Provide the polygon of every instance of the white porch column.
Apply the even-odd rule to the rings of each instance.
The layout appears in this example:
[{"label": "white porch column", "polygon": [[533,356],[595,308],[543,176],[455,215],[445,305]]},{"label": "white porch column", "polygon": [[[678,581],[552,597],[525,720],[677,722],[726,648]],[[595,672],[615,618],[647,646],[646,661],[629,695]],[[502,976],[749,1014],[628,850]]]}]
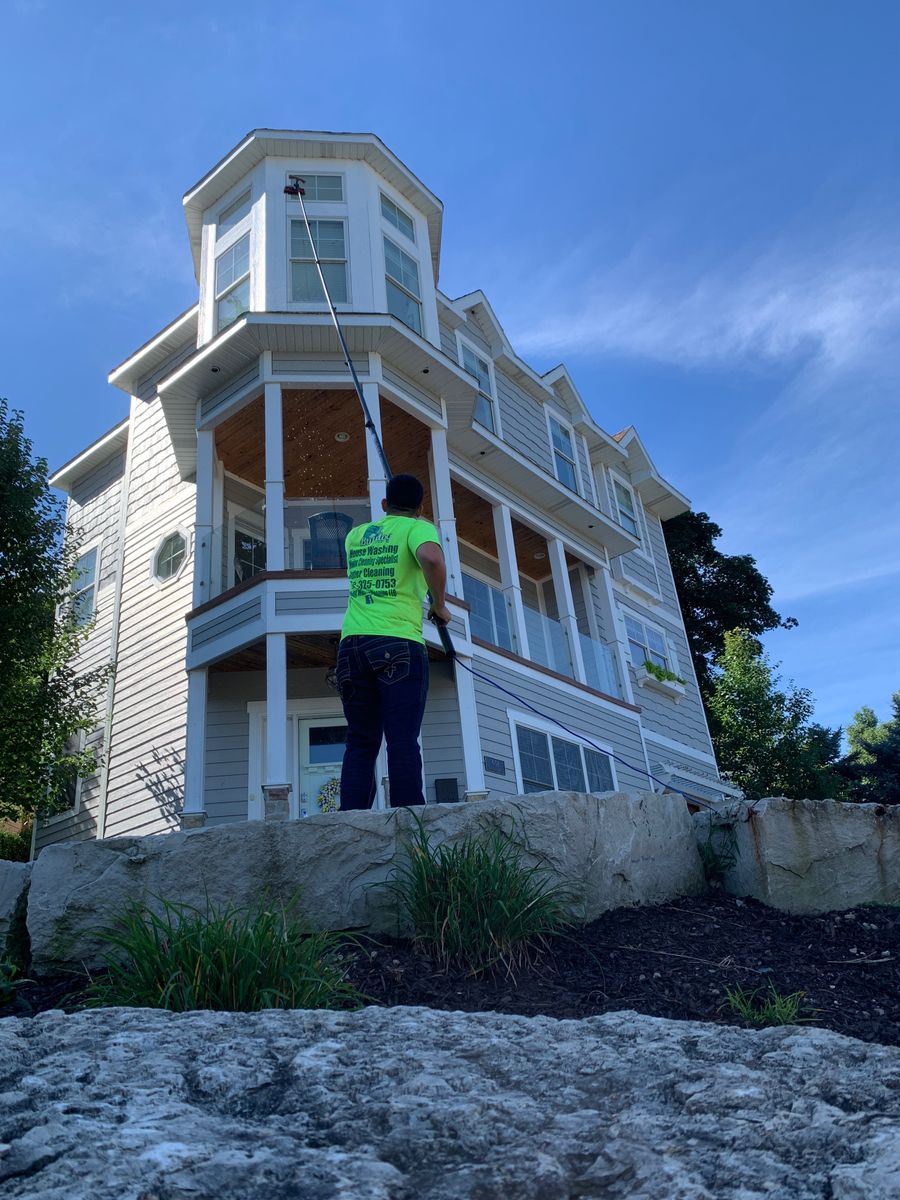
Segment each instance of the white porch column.
[{"label": "white porch column", "polygon": [[181,829],[201,828],[206,822],[206,813],[204,807],[205,785],[205,758],[207,715],[207,668],[188,671],[186,758],[184,801],[181,816]]},{"label": "white porch column", "polygon": [[264,796],[264,820],[287,820],[289,816],[289,799],[291,787],[288,771],[286,736],[287,718],[287,681],[286,634],[266,634],[266,745],[264,781],[262,788]]},{"label": "white porch column", "polygon": [[[469,671],[458,665],[454,668],[454,674],[459,708],[465,773],[466,779],[464,794],[466,800],[482,800],[487,798],[488,792],[485,785],[484,770],[480,734],[478,726],[474,679]],[[460,656],[461,661],[471,666],[472,658]]]},{"label": "white porch column", "polygon": [[282,399],[281,384],[267,382],[264,386],[265,426],[266,561],[268,571],[284,571],[284,488]]},{"label": "white porch column", "polygon": [[500,569],[502,589],[505,599],[516,652],[526,659],[530,657],[517,557],[509,507],[503,504],[492,505],[495,536]]},{"label": "white porch column", "polygon": [[192,600],[194,608],[211,598],[214,566],[212,549],[213,517],[216,463],[215,436],[213,430],[197,430],[196,505],[195,509],[194,562]]},{"label": "white porch column", "polygon": [[[364,429],[366,444],[368,487],[372,521],[376,521],[382,518],[384,514],[380,502],[385,498],[386,482],[385,470],[374,439],[370,430]],[[379,441],[382,441],[381,408],[380,397],[377,383],[363,383],[362,387],[365,400],[370,412],[373,426],[377,432]]]},{"label": "white porch column", "polygon": [[435,522],[439,531],[446,562],[448,579],[447,588],[448,593],[458,598],[463,599],[463,588],[454,509],[453,505],[446,430],[433,428],[431,432],[430,462]]},{"label": "white porch column", "polygon": [[597,592],[600,610],[607,643],[614,654],[622,687],[623,699],[632,704],[635,702],[629,667],[630,656],[622,624],[618,618],[618,609],[615,600],[610,571],[607,565],[596,570],[595,576],[598,584]]},{"label": "white porch column", "polygon": [[586,678],[573,599],[564,546],[560,539],[552,538],[547,540],[553,583],[560,623],[566,637],[570,659],[577,681],[586,682]]}]

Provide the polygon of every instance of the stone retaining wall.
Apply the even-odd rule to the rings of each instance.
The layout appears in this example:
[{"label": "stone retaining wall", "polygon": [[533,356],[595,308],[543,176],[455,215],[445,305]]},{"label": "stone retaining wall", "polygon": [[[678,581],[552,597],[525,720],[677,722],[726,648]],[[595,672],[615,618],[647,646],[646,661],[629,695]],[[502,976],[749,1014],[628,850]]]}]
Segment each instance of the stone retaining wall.
[{"label": "stone retaining wall", "polygon": [[[386,812],[350,812],[311,817],[299,822],[248,822],[170,834],[57,844],[43,850],[34,865],[26,912],[34,973],[44,974],[100,964],[109,949],[100,936],[132,900],[153,903],[157,897],[198,906],[252,903],[265,893],[278,903],[298,894],[302,910],[316,929],[366,928],[376,932],[398,933],[396,904],[383,885],[403,859],[405,842],[415,828],[411,809]],[[654,902],[703,891],[705,884],[691,819],[680,795],[547,793],[476,804],[430,805],[418,811],[434,842],[452,842],[477,831],[497,827],[516,831],[530,863],[544,865],[552,879],[573,891],[572,916],[590,921],[602,912],[621,905]]]}]

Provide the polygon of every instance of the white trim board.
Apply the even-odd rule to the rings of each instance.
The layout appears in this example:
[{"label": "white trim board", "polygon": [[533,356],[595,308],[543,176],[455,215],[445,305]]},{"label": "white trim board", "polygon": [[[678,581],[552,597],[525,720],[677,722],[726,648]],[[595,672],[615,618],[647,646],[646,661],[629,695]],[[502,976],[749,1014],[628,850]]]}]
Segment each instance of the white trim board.
[{"label": "white trim board", "polygon": [[509,726],[517,788],[520,795],[524,794],[523,781],[516,729],[516,724],[546,735],[551,739],[551,764],[555,777],[556,767],[552,757],[552,738],[555,737],[608,756],[609,760],[614,791],[618,791],[618,778],[613,750],[604,743],[579,734],[569,734],[549,721],[530,713],[524,713],[514,709],[507,709],[507,717]]},{"label": "white trim board", "polygon": [[713,755],[689,747],[684,744],[660,734],[651,731],[645,728],[644,735],[647,740],[683,755],[708,764],[717,769],[717,762]]}]

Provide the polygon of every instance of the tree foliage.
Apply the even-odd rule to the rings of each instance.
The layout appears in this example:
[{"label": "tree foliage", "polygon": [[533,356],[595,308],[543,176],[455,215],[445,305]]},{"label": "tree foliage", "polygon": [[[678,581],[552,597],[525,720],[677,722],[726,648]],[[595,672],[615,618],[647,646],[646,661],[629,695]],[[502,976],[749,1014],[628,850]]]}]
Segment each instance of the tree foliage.
[{"label": "tree foliage", "polygon": [[841,764],[841,770],[848,780],[851,797],[857,801],[891,804],[900,804],[900,691],[892,697],[893,718],[880,723],[873,710],[867,706],[860,709],[846,730],[850,751]]},{"label": "tree foliage", "polygon": [[840,773],[834,769],[840,755],[840,729],[832,730],[811,721],[813,706],[810,691],[781,683],[751,631],[737,629],[724,634],[724,647],[712,672],[712,688],[708,703],[715,731],[714,742],[718,761],[750,799],[781,794],[793,798],[844,798],[846,786]]},{"label": "tree foliage", "polygon": [[713,664],[724,649],[726,632],[739,628],[755,636],[777,627],[789,628],[797,624],[794,618],[783,618],[771,605],[773,589],[750,555],[728,555],[717,549],[714,543],[722,536],[722,530],[706,513],[689,511],[662,523],[699,687],[707,704],[713,689]]},{"label": "tree foliage", "polygon": [[64,511],[49,487],[46,460],[33,458],[32,444],[25,435],[22,413],[9,410],[6,400],[0,400],[0,680],[0,818],[17,819],[37,813],[45,815],[65,807],[67,789],[75,778],[98,768],[96,751],[79,748],[79,736],[94,728],[97,698],[111,668],[79,673],[75,661],[90,629],[80,624],[70,596],[77,554],[73,538],[66,539]]}]

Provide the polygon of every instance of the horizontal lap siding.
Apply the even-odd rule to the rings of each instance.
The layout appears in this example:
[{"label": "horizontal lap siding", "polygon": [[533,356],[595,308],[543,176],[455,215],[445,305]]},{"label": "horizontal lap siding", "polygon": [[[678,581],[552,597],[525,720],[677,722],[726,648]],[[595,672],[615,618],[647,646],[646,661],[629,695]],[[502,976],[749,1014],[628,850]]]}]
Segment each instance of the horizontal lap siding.
[{"label": "horizontal lap siding", "polygon": [[277,615],[306,615],[339,613],[342,618],[348,603],[348,586],[341,589],[307,591],[292,593],[275,593],[275,610]]},{"label": "horizontal lap siding", "polygon": [[594,492],[592,486],[592,475],[583,439],[576,434],[576,447],[578,460],[581,476],[583,496],[593,504]]},{"label": "horizontal lap siding", "polygon": [[162,831],[175,827],[183,800],[187,678],[184,665],[186,638],[184,616],[191,604],[193,547],[189,542],[188,557],[177,579],[160,586],[151,579],[153,558],[163,538],[179,529],[193,528],[196,487],[180,480],[159,401],[152,401],[139,408],[135,424],[125,558],[107,803],[106,836]]},{"label": "horizontal lap siding", "polygon": [[[543,713],[562,722],[576,733],[584,735],[602,745],[606,745],[637,769],[616,763],[618,785],[621,790],[646,790],[647,786],[642,745],[637,721],[594,705],[589,695],[578,695],[554,687],[552,681],[537,675],[532,679],[516,671],[479,658],[476,664],[478,670]],[[510,709],[528,713],[525,704],[519,704],[482,680],[475,679],[476,700],[483,754],[505,760],[506,776],[486,774],[486,785],[494,796],[518,793],[508,715]],[[561,729],[558,736],[566,737]]]},{"label": "horizontal lap siding", "polygon": [[436,415],[441,415],[442,411],[440,399],[426,391],[403,374],[383,364],[382,369],[383,379],[398,390],[407,394]]},{"label": "horizontal lap siding", "polygon": [[650,513],[646,513],[648,532],[658,575],[664,605],[666,609],[681,617],[680,607],[666,547],[662,526],[658,518]]},{"label": "horizontal lap siding", "polygon": [[439,327],[441,347],[444,353],[455,362],[458,362],[458,351],[456,338],[454,332],[449,326],[440,321]]},{"label": "horizontal lap siding", "polygon": [[496,370],[495,374],[503,435],[503,440],[529,460],[549,473],[553,473],[544,408],[540,403],[519,388],[502,371]]},{"label": "horizontal lap siding", "polygon": [[429,691],[421,734],[423,759],[425,775],[426,802],[435,802],[435,779],[454,778],[458,781],[459,798],[462,799],[466,786],[465,768],[462,747],[460,714],[456,689],[449,664],[435,663],[431,665]]},{"label": "horizontal lap siding", "polygon": [[615,560],[622,578],[634,581],[655,594],[658,593],[657,577],[653,568],[653,564],[639,554],[633,552],[620,557]]},{"label": "horizontal lap siding", "polygon": [[482,574],[492,581],[499,587],[501,583],[499,565],[496,560],[466,544],[460,543],[459,548],[460,559],[464,572],[467,567]]},{"label": "horizontal lap siding", "polygon": [[490,342],[487,334],[478,320],[474,315],[470,315],[465,324],[460,330],[461,335],[475,346],[488,359],[492,358]]}]

